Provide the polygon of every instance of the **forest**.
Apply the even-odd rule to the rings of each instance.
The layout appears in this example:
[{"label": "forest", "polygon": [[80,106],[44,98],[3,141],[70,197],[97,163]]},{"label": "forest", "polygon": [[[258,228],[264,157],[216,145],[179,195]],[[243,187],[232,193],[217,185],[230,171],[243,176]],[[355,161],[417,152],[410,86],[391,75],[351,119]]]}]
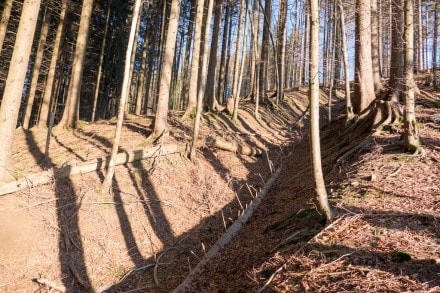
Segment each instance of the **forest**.
[{"label": "forest", "polygon": [[440,1],[434,0],[68,0],[0,0],[0,292],[32,291],[43,292],[440,292],[440,95],[439,52]]}]

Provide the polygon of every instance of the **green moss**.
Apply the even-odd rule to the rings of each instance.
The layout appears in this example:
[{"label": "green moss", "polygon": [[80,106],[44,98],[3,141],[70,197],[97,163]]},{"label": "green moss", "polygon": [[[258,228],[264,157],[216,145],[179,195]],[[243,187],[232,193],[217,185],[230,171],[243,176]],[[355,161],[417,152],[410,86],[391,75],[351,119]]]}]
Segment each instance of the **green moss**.
[{"label": "green moss", "polygon": [[411,260],[412,258],[411,254],[403,250],[399,250],[401,249],[394,251],[391,255],[392,257],[392,261],[396,263],[401,263],[406,262]]}]

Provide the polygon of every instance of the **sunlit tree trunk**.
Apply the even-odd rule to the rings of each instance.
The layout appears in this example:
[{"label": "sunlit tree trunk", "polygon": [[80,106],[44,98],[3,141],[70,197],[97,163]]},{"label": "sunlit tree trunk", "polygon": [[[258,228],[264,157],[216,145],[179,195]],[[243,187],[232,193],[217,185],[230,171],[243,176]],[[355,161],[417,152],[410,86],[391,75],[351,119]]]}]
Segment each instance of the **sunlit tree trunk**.
[{"label": "sunlit tree trunk", "polygon": [[12,8],[13,0],[6,0],[4,6],[1,17],[0,22],[0,53],[1,53],[4,41],[6,34],[10,16]]},{"label": "sunlit tree trunk", "polygon": [[51,100],[54,84],[55,77],[57,66],[64,28],[65,22],[65,17],[67,9],[67,0],[62,0],[62,5],[54,43],[53,48],[49,69],[46,81],[44,93],[38,121],[38,127],[46,127],[50,108]]},{"label": "sunlit tree trunk", "polygon": [[327,220],[331,220],[332,216],[331,210],[329,205],[323,176],[321,160],[320,140],[319,129],[319,61],[320,63],[319,54],[319,5],[318,0],[309,0],[310,10],[310,21],[311,25],[310,36],[310,69],[309,73],[310,85],[310,135],[312,171],[315,191],[320,205],[320,209],[325,213]]},{"label": "sunlit tree trunk", "polygon": [[417,67],[420,72],[424,70],[424,63],[423,44],[423,35],[422,16],[422,1],[418,0],[417,22],[418,26],[417,40],[418,44],[418,62]]},{"label": "sunlit tree trunk", "polygon": [[4,182],[6,178],[7,170],[13,142],[14,132],[16,127],[26,74],[32,47],[32,41],[34,37],[41,1],[39,0],[24,0],[15,43],[4,91],[0,112],[0,130],[2,142],[0,145],[0,182]]},{"label": "sunlit tree trunk", "polygon": [[277,97],[278,101],[282,100],[284,95],[285,68],[286,58],[285,59],[286,53],[286,30],[287,8],[287,0],[280,0],[279,16],[277,36],[277,45],[278,55],[277,53],[278,58],[277,63],[278,61],[278,88]]},{"label": "sunlit tree trunk", "polygon": [[32,72],[31,85],[29,91],[29,95],[26,107],[23,123],[23,128],[28,129],[29,127],[32,111],[34,101],[37,88],[41,65],[42,64],[45,46],[49,29],[51,15],[51,11],[46,5],[44,16],[37,52]]},{"label": "sunlit tree trunk", "polygon": [[93,0],[84,0],[83,3],[79,28],[76,44],[71,76],[66,103],[61,121],[59,123],[59,127],[70,128],[74,128],[79,118],[79,109],[81,89],[82,78],[84,66],[84,62],[87,46],[87,42],[93,6]]},{"label": "sunlit tree trunk", "polygon": [[103,194],[107,194],[110,190],[111,185],[114,173],[115,162],[115,158],[118,152],[121,137],[125,106],[129,95],[129,82],[131,66],[130,62],[132,54],[134,47],[137,24],[139,20],[140,8],[143,0],[136,0],[134,4],[132,24],[131,25],[129,40],[126,53],[125,62],[124,74],[121,95],[119,104],[118,117],[114,138],[108,167],[106,173],[106,174],[101,190]]},{"label": "sunlit tree trunk", "polygon": [[[197,97],[197,101],[195,121],[193,135],[190,152],[190,159],[194,162],[196,158],[197,140],[199,135],[201,115],[203,110],[203,100],[205,92],[207,79],[207,72],[208,50],[208,45],[210,26],[212,16],[213,4],[214,0],[209,0],[208,4],[208,8],[207,15],[205,20],[204,29],[204,38],[205,39],[201,40],[200,47],[202,48],[200,77],[199,80],[200,84],[198,88]],[[198,23],[196,23],[196,32],[197,28]]]},{"label": "sunlit tree trunk", "polygon": [[91,122],[94,122],[95,120],[97,104],[100,90],[101,80],[102,74],[102,70],[106,45],[108,30],[110,17],[111,7],[111,0],[107,1],[106,23],[104,30],[104,32],[101,46],[99,62],[98,69],[97,78],[96,78],[94,94],[93,101],[93,106],[92,111]]},{"label": "sunlit tree trunk", "polygon": [[261,56],[261,62],[259,76],[259,87],[260,95],[265,99],[267,95],[268,64],[269,58],[270,27],[268,26],[271,24],[272,8],[272,1],[265,1],[264,14],[263,33],[262,37]]},{"label": "sunlit tree trunk", "polygon": [[[423,155],[424,151],[420,145],[420,141],[418,133],[415,115],[415,94],[414,87],[415,89],[414,74],[414,64],[413,60],[414,56],[414,28],[413,5],[413,0],[405,0],[405,31],[404,35],[405,45],[405,103],[404,126],[404,138],[405,146],[407,149]],[[437,1],[434,8],[437,9]]]},{"label": "sunlit tree trunk", "polygon": [[346,35],[345,22],[345,15],[343,7],[342,0],[338,0],[338,4],[340,11],[341,38],[342,43],[343,61],[344,67],[345,89],[346,109],[347,119],[351,119],[353,116],[353,108],[351,100],[350,85],[350,74],[349,69],[348,52],[348,48]]},{"label": "sunlit tree trunk", "polygon": [[171,5],[171,9],[166,41],[165,45],[165,49],[162,67],[162,72],[160,78],[160,83],[155,121],[154,134],[156,136],[162,135],[166,129],[167,125],[167,116],[168,114],[170,89],[171,85],[172,68],[175,52],[178,25],[179,23],[180,10],[181,0],[172,0]]},{"label": "sunlit tree trunk", "polygon": [[223,0],[215,0],[215,6],[214,11],[215,11],[212,37],[208,70],[206,91],[205,94],[205,98],[209,109],[213,110],[217,110],[218,103],[215,94],[215,86],[217,62],[217,55],[219,39],[221,24],[222,20]]},{"label": "sunlit tree trunk", "polygon": [[241,0],[239,6],[240,4],[239,10],[238,23],[236,43],[234,63],[233,76],[233,83],[232,98],[234,101],[234,109],[232,118],[233,122],[237,120],[237,112],[235,108],[235,103],[237,103],[238,108],[239,92],[238,86],[239,76],[240,72],[239,71],[240,60],[242,35],[242,22],[244,6],[245,1]]},{"label": "sunlit tree trunk", "polygon": [[197,98],[199,86],[199,72],[200,56],[200,52],[202,33],[202,27],[204,11],[204,0],[197,0],[197,8],[195,29],[194,38],[194,44],[193,48],[191,65],[190,80],[188,95],[188,103],[184,118],[188,117],[195,112],[196,107],[197,103]]},{"label": "sunlit tree trunk", "polygon": [[403,6],[404,8],[404,0],[392,0],[392,7],[391,30],[392,38],[390,68],[390,73],[389,86],[392,90],[391,100],[396,101],[400,100],[402,94],[404,89],[403,87],[404,69],[404,52],[403,54],[404,46],[403,39],[404,17]]},{"label": "sunlit tree trunk", "polygon": [[438,34],[439,19],[438,14],[438,6],[439,2],[435,0],[434,9],[434,22],[433,43],[432,58],[433,78],[433,85],[434,89],[437,89],[437,64]]},{"label": "sunlit tree trunk", "polygon": [[354,86],[353,109],[355,114],[359,114],[368,107],[375,98],[373,75],[373,71],[371,55],[371,11],[370,0],[358,0],[356,3],[356,16],[355,63],[355,82]]},{"label": "sunlit tree trunk", "polygon": [[375,93],[380,93],[383,89],[380,72],[380,65],[379,58],[380,60],[379,49],[379,24],[378,13],[377,0],[370,0],[371,6],[371,47],[372,57],[373,77]]}]

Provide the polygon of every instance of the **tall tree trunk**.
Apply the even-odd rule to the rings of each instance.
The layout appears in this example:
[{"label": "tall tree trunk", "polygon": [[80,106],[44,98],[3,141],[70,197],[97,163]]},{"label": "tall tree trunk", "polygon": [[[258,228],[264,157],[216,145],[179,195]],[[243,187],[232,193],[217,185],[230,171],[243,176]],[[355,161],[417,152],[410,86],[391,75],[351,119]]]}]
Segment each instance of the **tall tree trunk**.
[{"label": "tall tree trunk", "polygon": [[207,79],[207,83],[205,95],[205,99],[207,103],[208,108],[212,110],[218,110],[218,104],[217,99],[215,95],[215,82],[216,78],[217,58],[218,45],[219,41],[220,29],[222,20],[223,0],[215,0],[215,6],[214,11],[215,11],[212,37],[210,55],[208,69]]},{"label": "tall tree trunk", "polygon": [[423,44],[423,36],[422,15],[422,1],[418,0],[417,24],[418,28],[417,36],[418,48],[418,59],[417,57],[418,62],[417,67],[419,72],[422,72],[424,69],[424,63]]},{"label": "tall tree trunk", "polygon": [[64,28],[65,22],[65,17],[67,9],[67,0],[62,0],[62,5],[54,43],[53,48],[49,69],[46,81],[45,88],[40,111],[38,122],[38,127],[46,127],[50,108],[51,100],[54,84],[55,77],[57,66]]},{"label": "tall tree trunk", "polygon": [[265,99],[267,95],[268,66],[269,56],[270,28],[272,12],[272,1],[265,1],[264,13],[263,34],[262,38],[261,57],[261,63],[259,75],[259,87],[260,95]]},{"label": "tall tree trunk", "polygon": [[[144,35],[143,38],[144,44],[143,42],[141,61],[139,74],[137,86],[136,97],[136,103],[135,114],[139,116],[140,115],[142,114],[142,106],[144,101],[145,91],[144,93],[145,83],[145,74],[146,68],[148,49],[149,40],[148,35],[148,30],[146,30]],[[150,11],[149,15],[151,15],[152,8]]]},{"label": "tall tree trunk", "polygon": [[[235,54],[234,63],[233,76],[233,80],[232,99],[238,103],[239,95],[238,83],[239,77],[239,68],[240,62],[242,31],[242,22],[244,6],[245,1],[241,0],[240,2],[237,2],[237,4],[240,3],[238,20],[238,24],[236,42]],[[232,120],[235,121],[237,120],[237,113],[235,110],[235,106],[234,108]]]},{"label": "tall tree trunk", "polygon": [[41,1],[39,0],[24,0],[15,43],[4,91],[0,112],[0,131],[2,138],[2,142],[0,145],[0,182],[4,182],[6,178],[7,170],[13,142],[14,131],[16,127],[26,74],[32,47],[32,41],[34,37]]},{"label": "tall tree trunk", "polygon": [[438,28],[439,24],[438,9],[438,1],[435,1],[434,8],[434,30],[433,35],[434,33],[433,40],[432,60],[433,76],[433,88],[437,90],[437,58],[438,38]]},{"label": "tall tree trunk", "polygon": [[286,51],[286,30],[287,8],[287,0],[280,0],[279,17],[278,24],[277,41],[278,61],[277,59],[278,65],[278,85],[277,100],[279,101],[283,99],[284,93],[285,69],[285,67],[286,59],[285,61]]},{"label": "tall tree trunk", "polygon": [[[413,60],[414,56],[414,28],[413,5],[413,0],[405,0],[405,31],[404,35],[405,45],[405,103],[404,126],[404,138],[405,146],[407,149],[423,155],[425,153],[423,149],[420,145],[415,115],[415,97],[414,90],[415,86],[414,77],[414,64]],[[435,15],[437,15],[437,2],[436,0],[435,9]]]},{"label": "tall tree trunk", "polygon": [[187,108],[183,117],[188,118],[191,114],[195,114],[196,107],[197,103],[197,98],[199,86],[199,72],[200,56],[200,52],[202,40],[202,27],[204,11],[204,0],[197,0],[197,6],[196,21],[194,37],[194,43],[192,56],[190,78],[188,102]]},{"label": "tall tree trunk", "polygon": [[397,101],[400,100],[402,94],[404,89],[403,87],[404,69],[404,55],[403,51],[404,47],[403,39],[404,17],[404,13],[403,9],[404,5],[404,0],[392,0],[392,22],[391,26],[392,42],[390,68],[390,75],[389,86],[392,90],[391,100]]},{"label": "tall tree trunk", "polygon": [[[197,103],[195,121],[193,135],[190,152],[190,159],[194,162],[196,158],[197,141],[199,134],[201,116],[203,108],[203,100],[205,93],[207,78],[208,45],[209,33],[211,20],[212,16],[213,4],[214,0],[209,0],[208,4],[208,8],[207,15],[205,20],[204,29],[204,39],[200,42],[200,47],[203,48],[201,59],[201,65],[200,76],[199,80],[200,84],[198,88],[197,97]],[[200,23],[196,23],[196,32],[197,30],[197,25]]]},{"label": "tall tree trunk", "polygon": [[29,126],[32,113],[33,105],[37,88],[41,65],[42,64],[45,46],[49,29],[51,15],[51,11],[47,4],[44,12],[43,21],[38,48],[32,72],[31,83],[30,89],[23,122],[23,128],[28,130]]},{"label": "tall tree trunk", "polygon": [[260,58],[259,39],[259,35],[260,11],[258,1],[260,0],[254,0],[253,5],[253,11],[254,9],[253,18],[253,23],[252,21],[253,26],[252,30],[253,46],[253,54],[255,59],[254,80],[253,94],[255,103],[255,118],[258,119],[260,118],[259,111],[260,94],[259,91],[259,81],[260,63],[261,65]]},{"label": "tall tree trunk", "polygon": [[354,113],[351,99],[350,86],[350,74],[349,70],[348,51],[347,39],[346,35],[345,22],[345,15],[343,7],[342,0],[338,0],[338,4],[340,12],[341,35],[343,57],[344,71],[345,85],[345,89],[346,109],[347,119],[351,119]]},{"label": "tall tree trunk", "polygon": [[92,111],[91,122],[95,122],[96,111],[99,94],[102,74],[102,69],[104,60],[104,56],[106,47],[107,37],[108,32],[111,8],[111,1],[113,0],[108,0],[107,2],[106,23],[104,30],[103,38],[102,41],[101,45],[99,62],[98,69],[97,78],[96,78],[94,94]]},{"label": "tall tree trunk", "polygon": [[0,21],[0,53],[1,53],[4,41],[6,34],[10,16],[12,8],[13,2],[13,0],[6,0],[2,13]]},{"label": "tall tree trunk", "polygon": [[320,204],[320,208],[324,213],[328,221],[332,219],[332,213],[328,201],[322,170],[320,145],[319,124],[319,42],[319,5],[318,0],[309,0],[310,8],[310,20],[311,24],[310,37],[310,69],[309,73],[310,85],[310,133],[311,157],[312,171],[315,191]]},{"label": "tall tree trunk", "polygon": [[162,64],[162,72],[160,78],[160,85],[159,89],[157,107],[155,118],[154,136],[159,136],[163,134],[167,126],[167,119],[169,104],[169,98],[171,83],[172,68],[175,52],[178,25],[179,23],[180,10],[181,0],[172,0],[171,5],[170,17],[168,25],[164,56]]},{"label": "tall tree trunk", "polygon": [[93,8],[93,0],[84,0],[83,3],[79,28],[76,44],[71,76],[66,103],[61,121],[59,123],[59,127],[69,128],[76,127],[76,123],[79,118],[79,109],[82,79],[86,49],[91,17]]},{"label": "tall tree trunk", "polygon": [[355,79],[354,90],[353,109],[355,114],[359,114],[368,107],[375,98],[373,76],[373,70],[371,56],[371,11],[370,0],[360,0],[356,2],[356,25],[355,32],[356,30],[355,49]]},{"label": "tall tree trunk", "polygon": [[223,30],[221,55],[219,71],[218,90],[217,98],[219,99],[220,103],[224,102],[223,101],[224,93],[224,89],[226,81],[226,58],[228,42],[228,34],[230,22],[231,8],[230,2],[226,4],[225,14],[225,18]]},{"label": "tall tree trunk", "polygon": [[381,92],[383,89],[380,72],[379,51],[379,26],[378,11],[377,0],[370,0],[371,6],[371,48],[372,56],[373,78],[375,94]]},{"label": "tall tree trunk", "polygon": [[134,4],[132,24],[131,25],[130,34],[126,53],[125,62],[124,75],[120,100],[118,114],[118,118],[114,138],[108,166],[103,184],[101,190],[103,194],[107,194],[110,190],[113,177],[114,173],[115,161],[116,156],[118,152],[121,137],[123,120],[124,119],[125,105],[129,95],[129,88],[130,82],[129,82],[131,66],[131,60],[132,52],[134,48],[133,44],[135,43],[135,37],[137,29],[137,25],[139,21],[140,9],[143,0],[136,0]]}]

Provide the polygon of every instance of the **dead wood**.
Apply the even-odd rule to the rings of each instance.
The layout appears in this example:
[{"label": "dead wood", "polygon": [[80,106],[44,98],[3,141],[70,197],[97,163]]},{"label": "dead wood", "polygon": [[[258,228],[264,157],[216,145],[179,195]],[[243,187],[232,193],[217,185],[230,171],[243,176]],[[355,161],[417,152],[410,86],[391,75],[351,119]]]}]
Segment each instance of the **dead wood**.
[{"label": "dead wood", "polygon": [[[95,159],[75,165],[70,165],[37,173],[30,174],[25,177],[12,182],[6,183],[0,186],[0,196],[19,191],[28,187],[34,187],[52,182],[53,178],[58,179],[67,178],[75,175],[87,173],[106,168],[109,162],[109,156]],[[129,152],[118,153],[115,160],[115,166],[145,159],[168,155],[171,154],[180,153],[184,151],[184,147],[177,145],[168,145],[166,146],[157,146],[152,148],[141,150],[137,150]]]},{"label": "dead wood", "polygon": [[59,285],[57,284],[53,281],[47,279],[41,278],[33,278],[32,281],[41,285],[43,285],[55,290],[63,293],[66,292],[71,291],[63,285]]},{"label": "dead wood", "polygon": [[264,153],[261,149],[254,147],[248,146],[250,145],[240,144],[235,142],[231,142],[224,140],[220,138],[216,138],[213,143],[213,146],[222,150],[229,151],[234,153],[238,153],[242,155],[251,156],[260,156]]},{"label": "dead wood", "polygon": [[260,204],[276,180],[279,176],[281,172],[281,166],[267,182],[259,194],[244,211],[241,217],[236,220],[229,228],[225,234],[216,242],[197,265],[190,273],[187,277],[173,292],[187,292],[189,289],[194,278],[198,274],[200,274],[204,266],[208,263],[210,259],[214,257],[219,251],[233,240],[239,232],[244,224],[248,221]]}]

